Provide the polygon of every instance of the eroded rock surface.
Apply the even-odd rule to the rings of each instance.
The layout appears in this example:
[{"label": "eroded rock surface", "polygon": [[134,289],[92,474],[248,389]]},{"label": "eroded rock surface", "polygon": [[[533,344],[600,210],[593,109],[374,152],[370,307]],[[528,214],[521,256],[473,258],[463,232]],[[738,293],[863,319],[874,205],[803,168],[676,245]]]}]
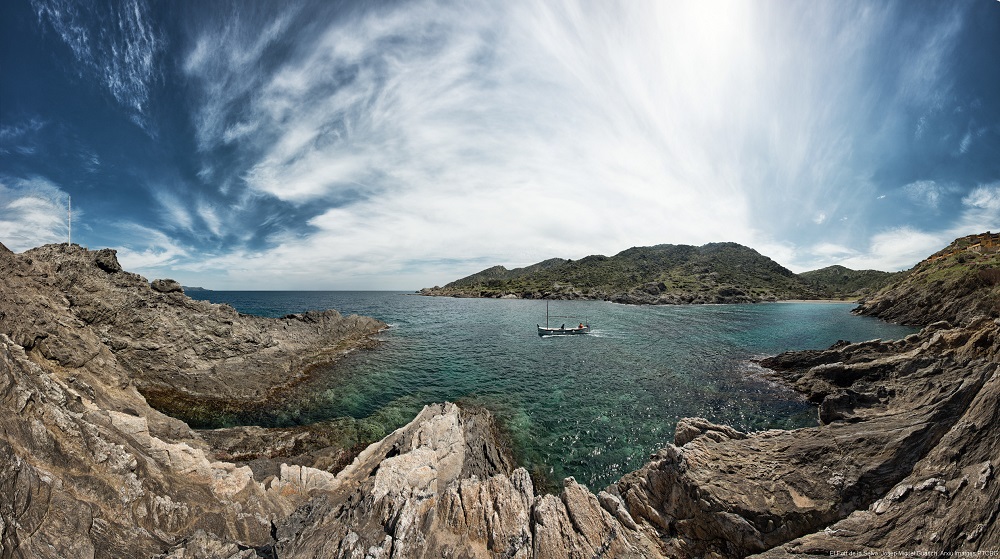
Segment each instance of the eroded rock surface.
[{"label": "eroded rock surface", "polygon": [[21,346],[62,367],[79,368],[95,359],[114,359],[123,373],[120,383],[134,384],[156,408],[178,415],[240,409],[258,404],[304,378],[312,367],[332,361],[363,343],[386,325],[369,317],[345,316],[331,310],[293,315],[278,320],[240,314],[228,306],[193,300],[185,296],[174,280],[147,281],[139,275],[123,271],[110,248],[91,252],[78,246],[48,245],[18,255],[0,249],[4,299],[0,313],[0,330]]},{"label": "eroded rock surface", "polygon": [[[269,393],[284,376],[305,374],[282,360],[282,355],[305,354],[294,362],[303,365],[333,358],[382,326],[377,321],[328,313],[272,321],[240,316],[230,308],[192,301],[176,291],[157,292],[142,277],[122,271],[111,250],[88,251],[79,247],[47,246],[17,256],[0,245],[0,557],[147,557],[160,554],[201,532],[242,549],[264,549],[273,544],[273,523],[287,515],[334,476],[302,465],[284,466],[273,475],[256,477],[250,467],[215,459],[216,450],[186,424],[150,407],[138,388],[161,385],[196,398],[210,385],[217,398]],[[178,367],[180,356],[191,354],[191,361]],[[201,377],[192,390],[184,383]],[[247,339],[270,340],[267,344],[250,343]],[[210,331],[226,326],[230,333]],[[246,368],[238,371],[233,358]]]}]

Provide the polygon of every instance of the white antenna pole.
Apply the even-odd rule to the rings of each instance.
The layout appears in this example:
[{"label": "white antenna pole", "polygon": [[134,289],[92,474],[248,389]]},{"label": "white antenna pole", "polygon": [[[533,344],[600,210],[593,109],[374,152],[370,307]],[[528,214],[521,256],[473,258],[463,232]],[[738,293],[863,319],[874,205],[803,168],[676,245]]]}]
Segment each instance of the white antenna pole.
[{"label": "white antenna pole", "polygon": [[68,196],[68,246],[71,246],[72,220],[71,200],[71,196]]}]

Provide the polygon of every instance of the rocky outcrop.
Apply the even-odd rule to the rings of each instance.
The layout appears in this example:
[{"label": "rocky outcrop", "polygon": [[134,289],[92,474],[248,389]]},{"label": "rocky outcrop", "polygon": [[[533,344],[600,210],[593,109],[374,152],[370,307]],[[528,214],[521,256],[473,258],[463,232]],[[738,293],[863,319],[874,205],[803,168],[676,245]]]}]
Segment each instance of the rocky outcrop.
[{"label": "rocky outcrop", "polygon": [[146,281],[143,277],[122,270],[112,250],[88,251],[78,246],[48,245],[16,255],[5,249],[0,253],[4,299],[0,312],[0,330],[20,345],[61,366],[77,369],[107,350],[124,373],[119,382],[133,384],[156,408],[176,416],[193,419],[256,405],[305,378],[314,366],[332,362],[348,351],[369,344],[372,334],[386,326],[375,319],[356,316],[343,317],[335,311],[310,312],[278,319],[241,315],[230,307],[189,299],[175,280]]},{"label": "rocky outcrop", "polygon": [[892,322],[923,326],[942,319],[958,326],[980,316],[1000,317],[1000,253],[995,242],[996,234],[987,233],[959,238],[945,248],[919,263],[904,276],[891,283],[874,295],[863,300],[855,312],[859,314],[878,317]]},{"label": "rocky outcrop", "polygon": [[907,552],[973,552],[1000,549],[1000,525],[996,503],[1000,502],[1000,487],[993,475],[1000,463],[1000,327],[993,318],[981,318],[960,329],[941,321],[899,342],[848,345],[833,351],[838,360],[809,368],[775,364],[799,386],[807,389],[828,408],[830,426],[878,427],[883,433],[908,423],[907,446],[911,455],[893,468],[877,473],[890,473],[865,500],[865,504],[834,524],[771,550],[762,557],[784,557],[821,554],[827,556],[846,552],[861,554],[887,550]]},{"label": "rocky outcrop", "polygon": [[223,546],[264,553],[273,543],[273,524],[296,508],[334,476],[304,465],[283,465],[265,475],[255,473],[251,467],[217,459],[218,451],[188,425],[151,407],[140,390],[160,385],[193,398],[203,398],[208,385],[216,398],[266,393],[287,382],[283,375],[306,375],[308,365],[332,360],[383,326],[375,320],[321,313],[271,321],[239,315],[230,308],[191,301],[178,291],[158,292],[139,276],[122,271],[112,251],[88,251],[79,247],[47,246],[17,256],[0,245],[0,557],[149,557],[190,540],[218,541]]},{"label": "rocky outcrop", "polygon": [[331,475],[309,468],[291,467],[268,479],[254,479],[251,468],[214,460],[206,444],[181,423],[161,416],[143,404],[138,393],[115,404],[115,389],[91,381],[86,385],[98,392],[109,392],[96,401],[80,383],[81,371],[55,370],[0,333],[0,519],[0,557],[146,557],[155,555],[201,531],[248,549],[270,546],[272,524],[282,513],[298,506]]}]

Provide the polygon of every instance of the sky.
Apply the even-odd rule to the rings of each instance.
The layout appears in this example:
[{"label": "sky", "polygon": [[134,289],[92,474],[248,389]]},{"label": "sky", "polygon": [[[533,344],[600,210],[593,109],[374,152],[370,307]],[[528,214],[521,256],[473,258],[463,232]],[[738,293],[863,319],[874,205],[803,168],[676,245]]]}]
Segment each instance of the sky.
[{"label": "sky", "polygon": [[16,252],[68,239],[67,206],[73,204],[72,242],[93,248],[112,247],[127,270],[213,289],[413,289],[440,285],[497,264],[515,268],[550,258],[613,254],[634,246],[737,241],[798,272],[839,264],[856,269],[905,270],[960,236],[1000,229],[1000,0],[922,1],[775,0],[574,2],[555,0],[355,2],[6,0],[0,4],[0,242]]}]

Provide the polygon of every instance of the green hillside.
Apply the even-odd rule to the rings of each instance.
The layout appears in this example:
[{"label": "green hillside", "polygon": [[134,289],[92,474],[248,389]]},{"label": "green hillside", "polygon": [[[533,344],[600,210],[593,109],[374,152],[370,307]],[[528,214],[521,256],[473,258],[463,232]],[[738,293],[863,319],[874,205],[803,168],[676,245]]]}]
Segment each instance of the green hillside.
[{"label": "green hillside", "polygon": [[843,268],[831,272],[817,271],[806,280],[753,249],[734,243],[711,243],[701,246],[663,244],[649,247],[634,247],[612,256],[595,255],[576,260],[551,259],[526,267],[509,270],[501,266],[495,266],[445,285],[421,290],[421,294],[460,297],[488,297],[566,299],[597,299],[636,304],[737,303],[805,298],[810,299],[850,295],[870,287],[872,282],[884,282],[883,272],[856,272]]},{"label": "green hillside", "polygon": [[995,318],[1000,317],[1000,234],[988,232],[957,239],[944,249],[925,259],[903,276],[898,277],[862,303],[856,312],[904,324],[923,325],[939,320],[946,320],[957,325],[967,323],[980,316]]},{"label": "green hillside", "polygon": [[871,294],[904,275],[904,271],[892,273],[873,270],[853,270],[839,265],[835,265],[820,269],[799,274],[799,278],[814,291],[824,298],[858,298],[867,294]]}]

